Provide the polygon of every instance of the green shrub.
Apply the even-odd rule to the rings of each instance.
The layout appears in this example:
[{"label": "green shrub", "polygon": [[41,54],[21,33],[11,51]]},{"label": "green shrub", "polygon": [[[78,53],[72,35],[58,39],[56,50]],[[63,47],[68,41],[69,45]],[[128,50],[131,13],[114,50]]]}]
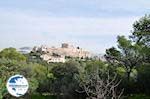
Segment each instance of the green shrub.
[{"label": "green shrub", "polygon": [[132,95],[125,99],[150,99],[150,96],[147,96],[143,94],[134,94],[136,95]]},{"label": "green shrub", "polygon": [[56,96],[50,95],[51,96],[46,95],[48,96],[40,95],[33,95],[32,94],[31,99],[57,99]]}]

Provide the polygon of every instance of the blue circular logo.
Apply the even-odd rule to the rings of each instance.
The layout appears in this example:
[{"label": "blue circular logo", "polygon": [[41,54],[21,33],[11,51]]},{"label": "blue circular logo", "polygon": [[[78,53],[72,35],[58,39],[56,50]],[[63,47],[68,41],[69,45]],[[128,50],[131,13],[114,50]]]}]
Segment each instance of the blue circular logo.
[{"label": "blue circular logo", "polygon": [[12,76],[8,79],[7,84],[6,86],[8,91],[12,96],[19,97],[24,95],[27,91],[29,86],[28,83],[27,79],[23,76],[21,75],[15,75],[13,76]]}]

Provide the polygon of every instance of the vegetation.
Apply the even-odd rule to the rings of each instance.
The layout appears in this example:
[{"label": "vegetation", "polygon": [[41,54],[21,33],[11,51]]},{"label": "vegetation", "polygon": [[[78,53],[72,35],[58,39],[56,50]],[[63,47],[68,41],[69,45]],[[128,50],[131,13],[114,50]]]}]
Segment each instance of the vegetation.
[{"label": "vegetation", "polygon": [[129,37],[121,36],[117,36],[117,41],[118,47],[107,48],[106,52],[105,57],[107,61],[103,62],[99,60],[91,59],[85,59],[84,61],[76,59],[72,59],[69,56],[69,61],[65,63],[47,63],[40,58],[40,53],[30,53],[24,55],[20,53],[14,48],[9,48],[3,49],[0,53],[0,99],[15,99],[15,97],[10,96],[7,91],[5,84],[9,77],[16,74],[20,74],[25,76],[28,80],[30,86],[28,91],[26,95],[20,98],[25,99],[67,99],[65,98],[72,99],[131,99],[150,99],[149,95],[150,95],[150,53],[150,16],[146,15],[137,21],[133,25],[133,30]]}]

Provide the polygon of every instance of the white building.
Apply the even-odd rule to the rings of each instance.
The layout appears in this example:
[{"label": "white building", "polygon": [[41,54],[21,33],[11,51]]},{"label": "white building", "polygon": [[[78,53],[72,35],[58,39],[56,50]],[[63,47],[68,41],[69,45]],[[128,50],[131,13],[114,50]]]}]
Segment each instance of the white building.
[{"label": "white building", "polygon": [[35,52],[40,52],[42,54],[41,57],[42,59],[48,62],[63,62],[67,61],[65,59],[66,55],[68,57],[72,57],[76,58],[75,57],[81,58],[85,58],[89,57],[87,58],[91,57],[91,53],[87,51],[82,49],[82,48],[71,46],[69,44],[65,43],[63,43],[62,46],[57,48],[53,47],[50,48],[46,46],[36,47],[34,47],[32,51]]}]

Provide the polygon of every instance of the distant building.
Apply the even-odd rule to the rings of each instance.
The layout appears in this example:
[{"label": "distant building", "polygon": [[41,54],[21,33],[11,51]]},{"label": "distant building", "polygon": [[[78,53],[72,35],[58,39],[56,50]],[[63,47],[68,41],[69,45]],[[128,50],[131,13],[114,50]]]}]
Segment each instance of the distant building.
[{"label": "distant building", "polygon": [[68,48],[69,46],[69,44],[67,43],[62,43],[62,48]]},{"label": "distant building", "polygon": [[65,57],[71,57],[76,58],[74,57],[85,59],[83,58],[87,58],[91,57],[91,53],[87,51],[82,49],[82,48],[72,46],[67,43],[64,43],[61,45],[62,46],[57,48],[53,47],[50,48],[46,46],[36,47],[34,47],[32,51],[34,52],[38,52],[42,53],[41,58],[44,58],[42,59],[48,62],[65,62]]},{"label": "distant building", "polygon": [[40,56],[42,57],[41,58],[49,63],[52,62],[60,62],[64,63],[66,61],[64,56],[53,56],[45,54]]}]

